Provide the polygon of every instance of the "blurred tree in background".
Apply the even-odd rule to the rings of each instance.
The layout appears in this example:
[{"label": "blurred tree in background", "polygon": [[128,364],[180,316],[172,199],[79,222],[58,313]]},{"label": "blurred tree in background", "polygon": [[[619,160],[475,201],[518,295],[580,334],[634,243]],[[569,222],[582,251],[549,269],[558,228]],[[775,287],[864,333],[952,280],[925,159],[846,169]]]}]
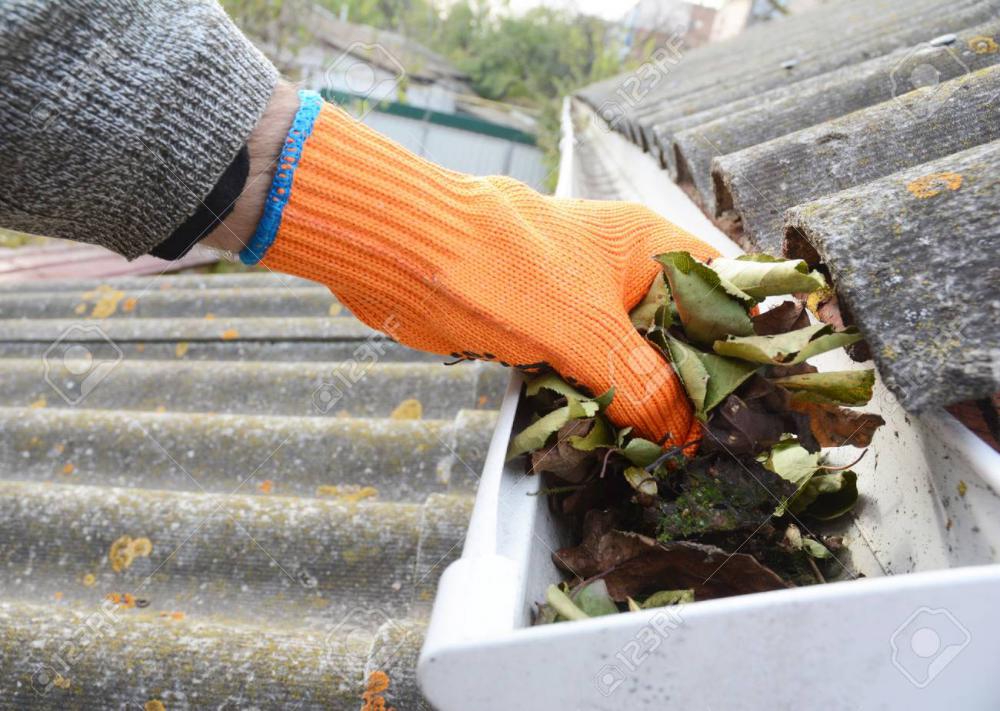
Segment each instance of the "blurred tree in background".
[{"label": "blurred tree in background", "polygon": [[[561,97],[582,86],[623,71],[620,38],[615,28],[600,19],[540,6],[520,15],[513,14],[505,4],[483,0],[314,0],[319,5],[338,15],[346,11],[349,21],[398,32],[443,55],[469,76],[473,88],[483,97],[524,107],[539,117],[539,143],[552,165],[558,158],[559,105]],[[225,9],[248,35],[278,49],[308,42],[310,30],[296,19],[308,15],[295,9],[308,7],[310,0],[221,0]]]}]

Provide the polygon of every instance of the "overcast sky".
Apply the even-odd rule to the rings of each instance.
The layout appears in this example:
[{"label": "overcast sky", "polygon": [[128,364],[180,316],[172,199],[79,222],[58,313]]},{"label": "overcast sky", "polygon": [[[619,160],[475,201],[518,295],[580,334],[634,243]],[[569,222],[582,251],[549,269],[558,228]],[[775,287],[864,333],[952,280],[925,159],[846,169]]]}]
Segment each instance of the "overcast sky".
[{"label": "overcast sky", "polygon": [[634,3],[628,1],[616,0],[510,0],[511,9],[517,13],[541,5],[574,9],[581,13],[598,16],[608,20],[619,20]]}]

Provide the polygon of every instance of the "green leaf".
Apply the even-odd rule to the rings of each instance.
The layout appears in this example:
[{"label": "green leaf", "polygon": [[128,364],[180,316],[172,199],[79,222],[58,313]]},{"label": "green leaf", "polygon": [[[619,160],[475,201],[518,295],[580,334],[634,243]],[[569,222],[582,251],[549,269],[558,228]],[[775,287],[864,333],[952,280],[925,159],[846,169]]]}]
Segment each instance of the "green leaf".
[{"label": "green leaf", "polygon": [[619,613],[619,609],[609,594],[607,586],[603,579],[599,579],[590,583],[575,593],[573,600],[578,608],[589,617],[595,617]]},{"label": "green leaf", "polygon": [[824,277],[818,272],[810,271],[805,261],[800,259],[785,260],[764,254],[744,255],[736,259],[718,258],[712,260],[711,268],[736,287],[755,299],[762,299],[768,296],[816,291],[827,286]]},{"label": "green leaf", "polygon": [[731,334],[739,336],[749,336],[754,333],[752,323],[745,308],[754,302],[729,284],[724,284],[716,272],[693,258],[686,252],[671,252],[656,257],[663,267],[670,288],[670,292],[686,335],[694,342],[708,345]]},{"label": "green leaf", "polygon": [[615,392],[614,386],[612,386],[604,393],[593,399],[593,400],[598,406],[600,411],[604,411],[609,406],[613,400]]},{"label": "green leaf", "polygon": [[578,401],[572,398],[567,405],[559,408],[545,415],[529,425],[511,440],[507,455],[508,461],[524,453],[534,451],[543,447],[551,436],[571,420],[594,416],[598,411],[598,405],[592,400]]},{"label": "green leaf", "polygon": [[814,558],[820,559],[831,558],[832,554],[822,543],[810,538],[802,537],[802,549],[809,555]]},{"label": "green leaf", "polygon": [[[645,331],[656,325],[657,311],[668,305],[670,298],[662,273],[657,275],[645,297],[630,313],[630,319],[636,329]],[[669,306],[666,310],[669,313]]]},{"label": "green leaf", "polygon": [[732,392],[755,372],[759,369],[757,365],[708,353],[699,353],[698,356],[709,375],[709,378],[704,406],[706,413],[710,411],[723,401]]},{"label": "green leaf", "polygon": [[860,406],[867,404],[871,398],[874,381],[874,370],[854,370],[852,371],[831,371],[793,375],[775,379],[771,381],[793,392],[793,402],[810,402],[839,405]]},{"label": "green leaf", "polygon": [[572,435],[567,440],[571,446],[580,451],[590,451],[602,447],[611,447],[614,443],[614,438],[613,430],[603,417],[597,416],[594,420],[594,424],[587,436]]},{"label": "green leaf", "polygon": [[689,398],[692,402],[696,416],[704,421],[706,417],[705,410],[705,404],[709,379],[709,374],[698,356],[698,352],[695,348],[669,336],[667,340],[671,362],[681,381]]},{"label": "green leaf", "polygon": [[578,620],[587,619],[590,617],[582,610],[556,585],[551,585],[547,588],[546,599],[549,605],[553,607],[559,615],[569,620]]},{"label": "green leaf", "polygon": [[644,469],[640,467],[633,466],[625,469],[623,473],[626,480],[632,488],[640,493],[652,496],[656,496],[658,492],[657,482],[653,476]]},{"label": "green leaf", "polygon": [[758,369],[758,365],[724,357],[709,353],[704,353],[672,337],[668,337],[668,347],[671,360],[695,407],[695,415],[702,421],[706,421],[709,412],[720,403],[743,382]]},{"label": "green leaf", "polygon": [[825,324],[814,324],[802,329],[772,336],[731,336],[723,340],[716,340],[713,346],[714,351],[718,354],[757,363],[781,365],[795,365],[823,352],[851,344],[863,338],[856,328],[850,327],[842,331],[834,331],[832,326]]},{"label": "green leaf", "polygon": [[548,373],[533,379],[526,384],[526,395],[530,397],[538,394],[540,390],[545,389],[566,397],[567,399],[584,400],[588,399],[582,394],[563,381],[558,375]]},{"label": "green leaf", "polygon": [[[763,463],[764,467],[801,489],[819,468],[819,453],[810,453],[794,438],[782,440],[773,446]],[[788,502],[786,501],[778,507],[782,514]],[[782,515],[776,511],[776,515]]]},{"label": "green leaf", "polygon": [[811,478],[789,505],[790,510],[797,514],[804,513],[821,520],[833,520],[851,511],[858,501],[857,474],[850,470],[820,474]]},{"label": "green leaf", "polygon": [[644,609],[648,609],[653,608],[693,602],[695,601],[694,589],[679,589],[677,590],[665,590],[654,593],[647,598],[640,606]]},{"label": "green leaf", "polygon": [[637,467],[644,467],[648,466],[657,460],[663,453],[662,447],[656,443],[639,437],[635,437],[626,444],[622,451],[624,455],[631,463]]}]

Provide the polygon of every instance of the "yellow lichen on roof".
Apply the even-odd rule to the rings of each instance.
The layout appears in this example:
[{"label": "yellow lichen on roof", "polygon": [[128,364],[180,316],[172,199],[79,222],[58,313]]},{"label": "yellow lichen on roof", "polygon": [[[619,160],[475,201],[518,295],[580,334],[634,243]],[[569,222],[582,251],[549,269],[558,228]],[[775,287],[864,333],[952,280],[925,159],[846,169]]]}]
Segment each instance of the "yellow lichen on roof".
[{"label": "yellow lichen on roof", "polygon": [[389,676],[383,671],[378,670],[371,673],[368,678],[365,691],[362,695],[363,704],[360,711],[395,711],[393,707],[387,708],[385,700],[382,694],[388,690],[390,682]]},{"label": "yellow lichen on roof", "polygon": [[343,485],[319,485],[316,490],[316,496],[323,498],[335,498],[343,502],[352,504],[357,503],[365,499],[377,497],[378,493],[378,489],[371,486]]},{"label": "yellow lichen on roof", "polygon": [[969,39],[968,44],[970,50],[976,54],[992,54],[997,52],[1000,48],[995,40],[991,37],[985,36],[977,36]]},{"label": "yellow lichen on roof", "polygon": [[113,572],[120,572],[130,567],[136,557],[146,557],[152,552],[152,545],[149,539],[144,537],[134,539],[128,535],[123,535],[113,542],[109,551],[109,559]]},{"label": "yellow lichen on roof", "polygon": [[91,317],[97,319],[110,317],[117,311],[119,303],[123,299],[125,295],[123,291],[108,288],[101,293],[97,300],[91,313]]},{"label": "yellow lichen on roof", "polygon": [[422,405],[420,401],[416,399],[411,398],[400,402],[390,415],[391,418],[399,420],[406,419],[421,419],[422,415]]},{"label": "yellow lichen on roof", "polygon": [[918,199],[927,199],[937,196],[945,190],[956,191],[962,186],[963,178],[960,174],[952,172],[938,172],[928,174],[911,181],[906,185],[906,189]]}]

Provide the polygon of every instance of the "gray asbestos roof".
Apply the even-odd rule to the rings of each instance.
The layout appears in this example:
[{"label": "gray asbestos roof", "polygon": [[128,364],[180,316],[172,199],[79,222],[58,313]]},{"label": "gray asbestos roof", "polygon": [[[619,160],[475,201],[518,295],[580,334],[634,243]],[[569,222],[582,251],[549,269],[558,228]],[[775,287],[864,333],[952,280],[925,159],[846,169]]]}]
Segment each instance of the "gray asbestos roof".
[{"label": "gray asbestos roof", "polygon": [[577,95],[620,132],[652,154],[716,222],[748,250],[781,254],[783,247],[824,265],[831,275],[842,309],[864,332],[882,376],[908,409],[915,411],[1000,392],[1000,229],[996,216],[1000,202],[1000,165],[996,159],[1000,124],[1000,1],[937,1],[837,0],[805,13],[753,27],[732,40],[677,54],[660,53],[649,67],[587,87]]},{"label": "gray asbestos roof", "polygon": [[[448,367],[375,335],[345,312],[326,289],[300,280],[255,274],[234,276],[174,276],[91,282],[37,282],[0,288],[0,709],[185,709],[218,708],[359,709],[364,677],[378,668],[390,674],[388,705],[407,710],[425,708],[414,681],[415,662],[438,576],[459,553],[504,378],[503,370],[477,363]],[[412,398],[422,403],[420,419],[400,418],[399,404]]]}]

